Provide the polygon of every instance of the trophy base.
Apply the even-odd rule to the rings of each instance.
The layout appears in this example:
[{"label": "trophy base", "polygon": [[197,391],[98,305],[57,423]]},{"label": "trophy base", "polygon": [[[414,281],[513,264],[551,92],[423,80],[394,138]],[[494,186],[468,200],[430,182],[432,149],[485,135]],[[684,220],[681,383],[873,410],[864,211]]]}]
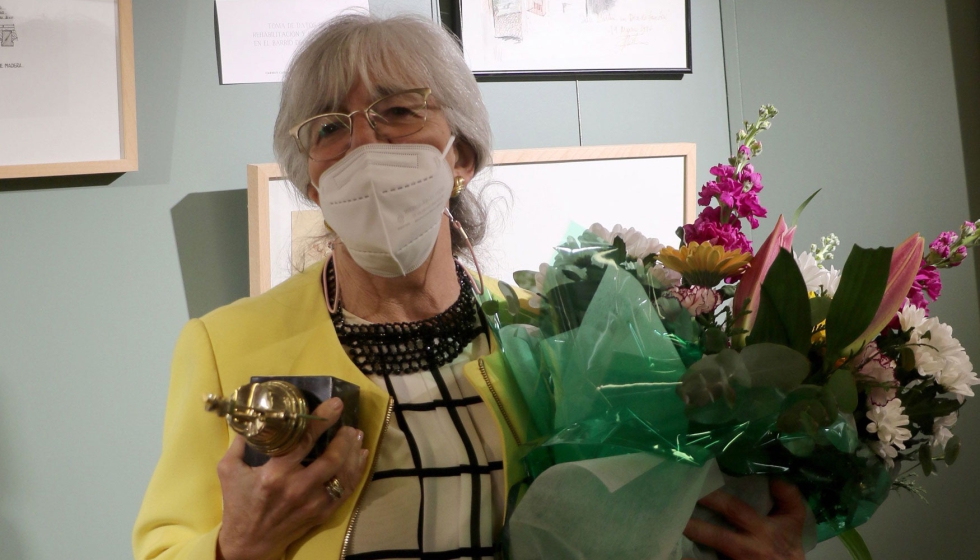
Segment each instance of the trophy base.
[{"label": "trophy base", "polygon": [[[310,452],[302,461],[303,466],[308,465],[323,453],[330,441],[342,426],[357,427],[359,392],[359,386],[330,376],[281,376],[269,377],[257,376],[250,379],[253,384],[274,380],[291,383],[303,393],[311,414],[321,403],[334,397],[338,397],[343,401],[344,405],[340,420],[319,438]],[[271,457],[256,450],[250,446],[246,446],[243,461],[250,466],[257,467],[266,463]]]}]

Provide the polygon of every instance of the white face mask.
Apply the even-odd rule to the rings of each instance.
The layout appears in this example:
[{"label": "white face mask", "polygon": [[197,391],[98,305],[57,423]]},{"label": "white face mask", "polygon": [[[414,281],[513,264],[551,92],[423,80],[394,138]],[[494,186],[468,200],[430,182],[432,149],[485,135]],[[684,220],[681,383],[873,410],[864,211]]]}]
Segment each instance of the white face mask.
[{"label": "white face mask", "polygon": [[353,259],[363,269],[377,276],[388,277],[404,276],[419,268],[431,254],[438,236],[441,219],[452,189],[453,173],[445,157],[456,139],[452,136],[443,153],[427,144],[402,144],[372,143],[356,148],[322,174],[318,182],[319,200],[324,219],[340,238]]}]

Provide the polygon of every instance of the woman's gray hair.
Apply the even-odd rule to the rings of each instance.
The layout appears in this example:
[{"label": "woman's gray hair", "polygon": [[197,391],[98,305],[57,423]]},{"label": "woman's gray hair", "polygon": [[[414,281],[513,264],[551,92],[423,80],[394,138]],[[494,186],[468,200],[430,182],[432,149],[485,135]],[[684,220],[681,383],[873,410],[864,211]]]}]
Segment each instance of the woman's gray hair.
[{"label": "woman's gray hair", "polygon": [[[301,153],[289,131],[293,126],[315,115],[338,110],[356,81],[360,80],[372,95],[380,95],[381,88],[392,89],[430,88],[457,139],[473,148],[477,173],[491,164],[492,144],[489,116],[476,81],[464,60],[460,46],[453,35],[430,20],[418,16],[402,15],[388,18],[359,14],[346,14],[329,21],[310,36],[299,49],[288,69],[283,83],[280,108],[274,131],[274,152],[284,173],[305,199],[310,181],[307,155]],[[486,232],[487,210],[475,192],[470,189],[450,201],[450,210],[465,230],[474,246],[482,240]],[[466,245],[462,237],[453,229],[453,253],[463,255]]]}]

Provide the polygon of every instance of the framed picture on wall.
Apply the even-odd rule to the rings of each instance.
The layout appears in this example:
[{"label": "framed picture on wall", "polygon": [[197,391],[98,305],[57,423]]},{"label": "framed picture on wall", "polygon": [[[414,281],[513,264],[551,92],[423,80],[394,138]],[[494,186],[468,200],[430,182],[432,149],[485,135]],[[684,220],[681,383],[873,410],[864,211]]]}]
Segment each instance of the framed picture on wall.
[{"label": "framed picture on wall", "polygon": [[458,0],[458,10],[452,26],[461,40],[466,61],[479,79],[504,79],[527,77],[609,77],[628,75],[691,73],[692,69],[690,0]]},{"label": "framed picture on wall", "polygon": [[12,178],[130,172],[138,169],[132,7],[131,0],[105,0],[82,2],[75,0],[0,0],[0,162],[0,178]]},{"label": "framed picture on wall", "polygon": [[[596,221],[610,228],[617,223],[633,228],[670,246],[678,244],[674,229],[681,223],[692,223],[696,208],[696,146],[692,143],[656,144],[504,150],[494,152],[494,166],[477,177],[470,188],[481,189],[484,200],[491,201],[488,236],[476,251],[484,274],[509,281],[514,271],[537,269],[540,263],[552,260],[552,247],[560,242],[572,223],[587,227]],[[326,256],[325,229],[320,209],[301,196],[283,176],[277,164],[248,165],[248,190],[250,294],[258,295]]]}]

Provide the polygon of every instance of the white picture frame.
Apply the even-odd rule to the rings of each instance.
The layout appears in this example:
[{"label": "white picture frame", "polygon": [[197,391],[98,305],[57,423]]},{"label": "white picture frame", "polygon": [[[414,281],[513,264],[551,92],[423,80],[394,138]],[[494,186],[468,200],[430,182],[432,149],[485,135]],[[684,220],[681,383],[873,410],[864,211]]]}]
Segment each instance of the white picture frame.
[{"label": "white picture frame", "polygon": [[[503,200],[505,204],[491,204],[490,233],[477,252],[484,274],[508,281],[514,270],[536,269],[539,263],[549,260],[552,246],[560,242],[571,221],[587,228],[595,220],[610,228],[617,223],[637,229],[649,237],[658,237],[664,244],[677,246],[674,229],[694,220],[696,209],[696,145],[689,143],[502,150],[494,152],[494,166],[472,183],[491,199]],[[259,295],[297,271],[325,257],[326,246],[321,242],[326,232],[319,209],[303,197],[286,180],[277,164],[248,165],[248,194],[250,295]]]}]

